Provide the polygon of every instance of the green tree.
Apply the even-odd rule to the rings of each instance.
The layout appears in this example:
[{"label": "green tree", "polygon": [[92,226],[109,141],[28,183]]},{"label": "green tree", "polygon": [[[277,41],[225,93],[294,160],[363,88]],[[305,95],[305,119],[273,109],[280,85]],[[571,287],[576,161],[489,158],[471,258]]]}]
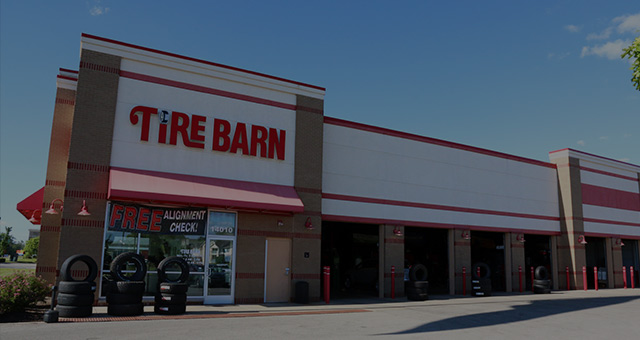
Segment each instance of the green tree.
[{"label": "green tree", "polygon": [[12,249],[12,247],[14,243],[14,238],[10,233],[12,229],[12,227],[5,227],[5,232],[1,234],[0,235],[0,256],[9,253]]},{"label": "green tree", "polygon": [[24,249],[24,253],[26,257],[30,258],[38,254],[39,242],[39,237],[34,237],[36,238],[32,238],[27,241]]},{"label": "green tree", "polygon": [[623,49],[623,53],[621,56],[622,59],[628,58],[632,60],[632,66],[629,68],[633,71],[631,80],[637,90],[640,91],[640,36],[633,41],[629,47]]}]

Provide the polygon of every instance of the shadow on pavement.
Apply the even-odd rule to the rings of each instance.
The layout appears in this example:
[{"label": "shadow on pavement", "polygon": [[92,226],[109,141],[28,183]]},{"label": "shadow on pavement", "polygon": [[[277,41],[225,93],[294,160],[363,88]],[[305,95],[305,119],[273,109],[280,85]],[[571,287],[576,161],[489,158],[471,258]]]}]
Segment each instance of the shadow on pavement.
[{"label": "shadow on pavement", "polygon": [[640,296],[632,297],[611,297],[576,299],[568,299],[536,300],[527,305],[517,305],[508,310],[474,314],[454,317],[427,323],[418,327],[399,332],[380,334],[378,335],[393,335],[423,333],[465,329],[511,323],[530,320],[538,318],[576,311],[608,306],[632,301],[640,298]]}]

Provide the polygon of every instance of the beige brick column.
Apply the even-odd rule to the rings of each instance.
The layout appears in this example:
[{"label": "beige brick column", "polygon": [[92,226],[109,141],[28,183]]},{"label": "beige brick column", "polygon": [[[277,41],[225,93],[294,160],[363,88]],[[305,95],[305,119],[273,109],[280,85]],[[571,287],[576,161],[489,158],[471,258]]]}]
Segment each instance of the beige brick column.
[{"label": "beige brick column", "polygon": [[[404,226],[387,225],[383,225],[384,237],[384,263],[379,264],[381,265],[380,272],[384,272],[384,287],[381,287],[385,297],[391,297],[391,280],[394,280],[395,286],[395,296],[397,297],[404,296],[404,230]],[[402,232],[402,236],[397,236],[393,231],[397,228]],[[395,274],[392,278],[391,271],[391,267],[395,265]]]},{"label": "beige brick column", "polygon": [[507,233],[506,238],[510,240],[511,246],[511,263],[512,281],[512,292],[519,292],[520,288],[520,274],[519,270],[521,269],[522,273],[521,277],[523,290],[526,290],[525,253],[525,244],[521,242],[517,239],[519,233]]},{"label": "beige brick column", "polygon": [[[309,285],[309,297],[312,302],[320,300],[321,283],[321,270],[322,192],[323,131],[324,122],[323,109],[324,100],[297,95],[296,112],[295,158],[294,185],[296,190],[304,205],[304,212],[293,216],[293,228],[294,236],[292,244],[292,298],[295,293],[295,283],[299,281],[307,281]],[[313,225],[313,230],[309,230],[306,226]]]},{"label": "beige brick column", "polygon": [[[580,235],[584,235],[584,230],[580,168],[579,160],[570,157],[566,159],[556,159],[552,160],[557,166],[560,200],[560,217],[561,235],[557,239],[557,249],[551,250],[557,252],[558,256],[558,268],[553,269],[560,274],[564,275],[564,268],[569,265],[570,271],[570,279],[571,289],[584,289],[583,284],[582,267],[586,265],[585,246],[579,243],[578,239]],[[566,280],[560,280],[560,289],[566,289]]]},{"label": "beige brick column", "polygon": [[608,278],[608,288],[623,288],[624,286],[622,268],[623,264],[622,255],[622,248],[619,244],[615,244],[618,238],[607,238],[606,244],[607,248],[607,256]]},{"label": "beige brick column", "polygon": [[463,267],[466,267],[466,293],[470,295],[471,289],[471,244],[470,240],[464,239],[462,236],[463,232],[470,233],[470,230],[456,229],[454,231],[454,252],[455,274],[455,294],[463,294],[463,281],[462,277]]},{"label": "beige brick column", "polygon": [[[111,150],[119,77],[120,57],[82,49],[77,88],[77,92],[67,166],[66,183],[64,193],[64,211],[62,216],[57,264],[58,268],[70,256],[76,254],[85,254],[90,256],[100,265],[102,257],[105,212],[106,208]],[[78,216],[82,206],[84,199],[92,216]]]},{"label": "beige brick column", "polygon": [[[58,255],[60,236],[61,214],[53,215],[44,213],[49,207],[52,201],[64,198],[71,131],[76,94],[75,90],[57,88],[51,135],[43,203],[37,266],[36,267],[36,274],[42,276],[48,283],[55,284],[58,273]],[[61,204],[56,201],[55,208],[59,209]]]}]

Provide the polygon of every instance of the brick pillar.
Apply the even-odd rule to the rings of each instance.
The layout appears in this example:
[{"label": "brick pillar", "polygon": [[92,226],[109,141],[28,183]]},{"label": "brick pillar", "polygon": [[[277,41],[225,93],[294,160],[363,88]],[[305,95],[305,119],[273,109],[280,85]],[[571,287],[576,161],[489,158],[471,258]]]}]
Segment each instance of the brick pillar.
[{"label": "brick pillar", "polygon": [[509,239],[511,243],[511,257],[512,287],[512,291],[519,292],[520,284],[520,280],[519,265],[522,269],[522,283],[523,289],[526,289],[526,282],[525,251],[525,244],[517,240],[518,234],[520,233],[507,233],[507,239]]},{"label": "brick pillar", "polygon": [[[404,296],[404,282],[403,278],[404,262],[404,226],[384,225],[384,263],[380,263],[382,271],[384,274],[384,288],[383,286],[384,297],[391,297],[391,279],[395,280],[396,297]],[[402,236],[398,236],[394,234],[394,229],[397,228],[402,232]],[[395,275],[392,279],[391,272],[391,266],[395,266]]]},{"label": "brick pillar", "polygon": [[[566,159],[551,159],[557,166],[559,188],[560,216],[561,235],[557,239],[558,268],[555,271],[564,275],[565,266],[569,266],[570,270],[570,278],[572,289],[584,289],[583,284],[582,267],[586,265],[585,246],[579,243],[578,239],[580,235],[584,235],[584,228],[582,202],[581,181],[579,160],[575,158],[569,157]],[[566,282],[561,282],[559,287],[566,288]]]},{"label": "brick pillar", "polygon": [[[296,102],[295,168],[294,173],[294,186],[304,205],[304,212],[293,216],[292,268],[293,276],[291,292],[295,293],[295,283],[301,280],[309,282],[309,297],[311,301],[320,301],[321,279],[321,241],[322,221],[321,217],[322,207],[322,174],[324,117],[323,112],[323,100],[304,96],[297,95]],[[309,230],[306,226],[309,222],[313,226],[313,230]]]},{"label": "brick pillar", "polygon": [[462,237],[463,232],[471,233],[469,230],[455,229],[454,232],[454,251],[455,273],[455,279],[456,283],[455,288],[456,294],[462,294],[463,287],[462,272],[463,267],[466,267],[466,282],[467,294],[469,294],[471,290],[471,244],[470,240],[467,240]]},{"label": "brick pillar", "polygon": [[[624,286],[622,268],[623,264],[622,253],[622,248],[619,244],[615,244],[618,238],[607,238],[607,256],[608,278],[608,288],[623,288]],[[630,286],[630,283],[627,284]]]},{"label": "brick pillar", "polygon": [[[52,201],[56,199],[63,199],[64,195],[67,171],[67,163],[69,155],[69,147],[75,102],[76,90],[57,88],[51,135],[46,179],[42,209],[39,247],[36,274],[44,278],[48,283],[55,284],[59,268],[58,263],[58,255],[60,235],[61,214],[53,215],[44,213],[49,207]],[[59,209],[61,204],[57,201],[54,208]]]},{"label": "brick pillar", "polygon": [[[113,132],[119,77],[120,57],[82,49],[77,88],[77,92],[67,166],[66,183],[64,193],[64,211],[62,216],[57,264],[58,268],[70,256],[76,254],[85,254],[90,256],[100,265],[102,258],[105,213],[106,207]],[[85,199],[91,216],[77,216]]]}]

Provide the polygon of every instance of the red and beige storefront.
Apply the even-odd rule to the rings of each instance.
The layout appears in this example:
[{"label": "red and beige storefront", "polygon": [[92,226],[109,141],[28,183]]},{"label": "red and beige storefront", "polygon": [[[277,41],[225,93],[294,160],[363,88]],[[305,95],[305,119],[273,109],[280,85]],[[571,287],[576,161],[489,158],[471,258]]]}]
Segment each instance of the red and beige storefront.
[{"label": "red and beige storefront", "polygon": [[[360,264],[372,260],[378,296],[389,296],[393,278],[398,296],[403,294],[403,270],[407,261],[435,262],[430,279],[450,294],[462,293],[463,268],[469,271],[475,262],[495,262],[497,288],[504,291],[518,291],[520,268],[529,268],[542,253],[542,264],[550,268],[555,288],[563,288],[565,267],[570,267],[572,288],[582,287],[582,265],[590,265],[588,246],[576,240],[602,242],[609,287],[620,287],[622,262],[638,265],[637,242],[640,237],[640,167],[571,150],[553,152],[549,163],[328,117],[323,112],[324,88],[85,34],[83,35],[79,71],[60,69],[46,181],[42,196],[27,200],[17,207],[28,216],[27,201],[40,201],[44,210],[53,205],[61,214],[41,214],[41,238],[37,273],[54,283],[63,260],[80,252],[93,257],[108,277],[108,261],[125,250],[142,253],[148,261],[148,295],[154,294],[156,265],[164,256],[184,256],[191,265],[190,299],[207,303],[255,303],[288,301],[294,297],[295,282],[308,281],[311,300],[320,300],[322,265],[333,267],[332,289],[341,290],[344,277],[352,277]],[[430,241],[438,251],[424,253]],[[84,205],[91,215],[77,215]],[[624,254],[622,244],[636,250]],[[399,268],[392,277],[391,267]]]}]

